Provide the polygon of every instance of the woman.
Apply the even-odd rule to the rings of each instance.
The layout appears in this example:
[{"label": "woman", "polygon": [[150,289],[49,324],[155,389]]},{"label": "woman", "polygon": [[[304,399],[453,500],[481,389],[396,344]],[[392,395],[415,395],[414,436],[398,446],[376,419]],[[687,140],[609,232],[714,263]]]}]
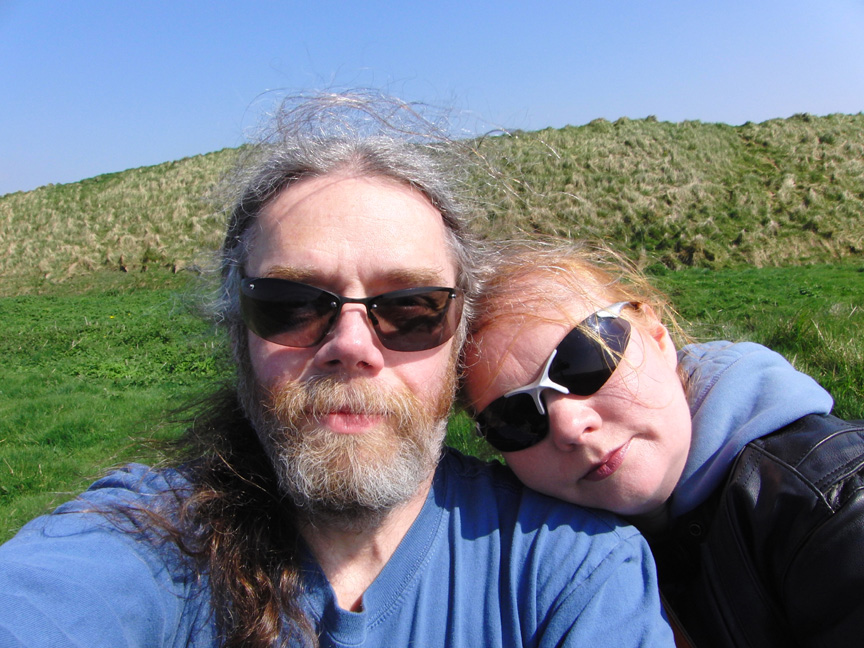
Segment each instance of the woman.
[{"label": "woman", "polygon": [[578,504],[610,510],[628,518],[646,534],[657,558],[662,591],[697,646],[860,646],[864,594],[864,428],[831,417],[832,398],[812,378],[798,372],[779,355],[757,344],[718,342],[676,348],[670,330],[683,340],[667,303],[639,275],[611,256],[602,263],[580,248],[568,246],[511,247],[489,273],[467,354],[464,396],[478,420],[478,430],[502,455],[520,479],[538,491]]}]

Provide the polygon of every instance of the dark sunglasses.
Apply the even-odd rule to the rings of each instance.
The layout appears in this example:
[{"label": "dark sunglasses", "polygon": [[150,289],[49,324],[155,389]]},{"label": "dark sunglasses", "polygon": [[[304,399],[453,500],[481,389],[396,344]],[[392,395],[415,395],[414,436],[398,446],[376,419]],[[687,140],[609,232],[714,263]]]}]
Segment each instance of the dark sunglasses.
[{"label": "dark sunglasses", "polygon": [[478,434],[500,452],[513,452],[529,448],[543,440],[548,433],[549,423],[542,395],[545,390],[551,389],[561,393],[588,396],[597,392],[609,379],[617,367],[630,339],[631,324],[619,315],[626,306],[639,307],[635,302],[620,302],[592,314],[567,334],[550,355],[537,379],[525,386],[508,392],[491,403],[476,417]]},{"label": "dark sunglasses", "polygon": [[305,348],[319,345],[334,327],[344,304],[351,303],[363,304],[377,337],[385,348],[397,351],[421,351],[431,349],[444,343],[454,335],[461,318],[463,298],[457,289],[442,287],[418,287],[394,291],[366,298],[348,298],[305,284],[277,278],[243,278],[241,282],[240,305],[244,324],[256,335],[268,341],[284,346]]}]

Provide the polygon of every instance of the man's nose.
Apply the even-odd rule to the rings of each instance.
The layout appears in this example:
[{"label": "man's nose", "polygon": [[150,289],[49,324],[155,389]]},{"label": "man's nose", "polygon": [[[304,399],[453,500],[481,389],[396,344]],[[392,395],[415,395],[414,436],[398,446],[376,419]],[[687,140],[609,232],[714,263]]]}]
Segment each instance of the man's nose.
[{"label": "man's nose", "polygon": [[360,304],[345,304],[332,329],[325,338],[315,356],[316,364],[330,372],[339,371],[350,373],[376,372],[384,366],[383,347],[377,337],[364,305]]},{"label": "man's nose", "polygon": [[563,451],[569,451],[586,442],[586,436],[599,431],[602,425],[602,419],[596,410],[591,405],[590,398],[556,393],[546,391],[546,404],[549,420],[549,438],[555,446]]}]

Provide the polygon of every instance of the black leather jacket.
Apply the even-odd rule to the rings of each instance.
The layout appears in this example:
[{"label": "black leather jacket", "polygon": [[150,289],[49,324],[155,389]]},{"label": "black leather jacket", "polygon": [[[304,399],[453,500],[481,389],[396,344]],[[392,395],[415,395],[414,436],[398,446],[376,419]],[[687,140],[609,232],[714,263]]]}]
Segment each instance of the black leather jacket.
[{"label": "black leather jacket", "polygon": [[696,510],[677,520],[669,532],[648,538],[657,559],[661,588],[667,601],[698,648],[726,646],[764,648],[774,646],[864,646],[864,422],[846,422],[832,416],[809,415],[768,436],[751,442],[738,456],[725,485]]}]

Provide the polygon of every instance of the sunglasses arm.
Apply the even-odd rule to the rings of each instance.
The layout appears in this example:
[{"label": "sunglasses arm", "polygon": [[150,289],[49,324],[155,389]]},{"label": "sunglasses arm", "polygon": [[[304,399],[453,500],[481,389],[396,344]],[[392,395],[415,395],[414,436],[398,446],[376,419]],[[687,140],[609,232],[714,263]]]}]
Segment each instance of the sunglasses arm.
[{"label": "sunglasses arm", "polygon": [[545,364],[541,373],[537,380],[529,384],[504,394],[505,398],[520,394],[527,394],[532,398],[541,416],[546,414],[545,407],[541,398],[542,392],[547,389],[551,389],[563,394],[570,394],[569,390],[565,387],[553,381],[549,376],[549,372],[553,361],[557,353],[557,348],[553,351]]}]

